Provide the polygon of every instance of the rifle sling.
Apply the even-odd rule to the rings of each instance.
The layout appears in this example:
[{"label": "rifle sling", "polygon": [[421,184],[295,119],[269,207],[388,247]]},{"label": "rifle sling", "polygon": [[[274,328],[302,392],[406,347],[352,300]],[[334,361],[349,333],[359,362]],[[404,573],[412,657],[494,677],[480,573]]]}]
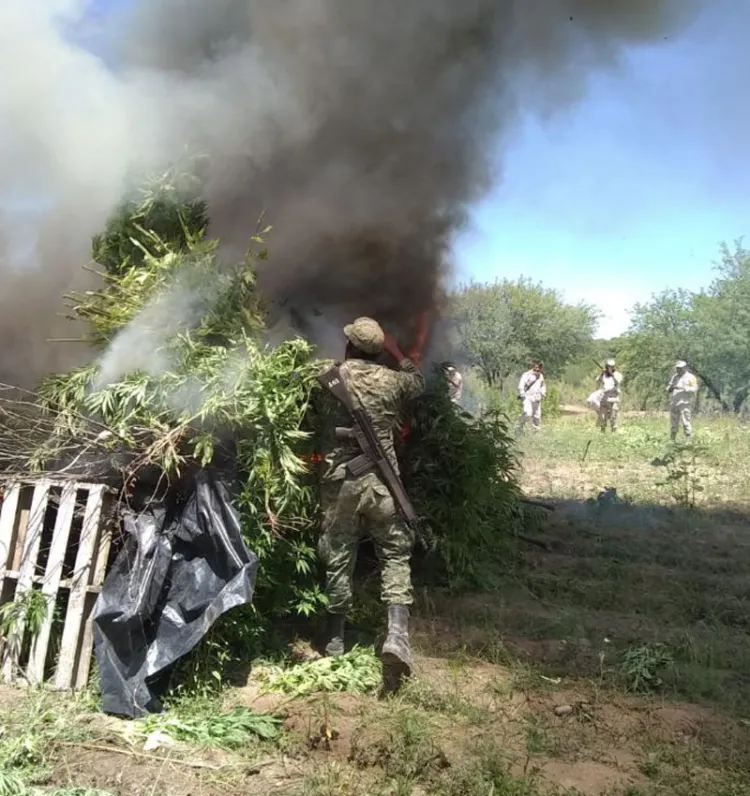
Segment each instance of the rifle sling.
[{"label": "rifle sling", "polygon": [[524,395],[526,395],[531,388],[538,382],[541,377],[542,373],[538,374],[537,374],[536,378],[529,384],[527,384],[524,388]]}]

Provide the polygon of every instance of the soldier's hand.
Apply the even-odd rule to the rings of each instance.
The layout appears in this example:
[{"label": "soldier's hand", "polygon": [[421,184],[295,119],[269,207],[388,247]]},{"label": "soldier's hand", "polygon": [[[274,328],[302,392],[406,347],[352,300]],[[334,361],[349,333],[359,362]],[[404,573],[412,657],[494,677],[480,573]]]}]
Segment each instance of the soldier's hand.
[{"label": "soldier's hand", "polygon": [[389,353],[398,361],[404,360],[405,356],[400,347],[396,339],[392,334],[385,332],[384,335],[384,350]]}]

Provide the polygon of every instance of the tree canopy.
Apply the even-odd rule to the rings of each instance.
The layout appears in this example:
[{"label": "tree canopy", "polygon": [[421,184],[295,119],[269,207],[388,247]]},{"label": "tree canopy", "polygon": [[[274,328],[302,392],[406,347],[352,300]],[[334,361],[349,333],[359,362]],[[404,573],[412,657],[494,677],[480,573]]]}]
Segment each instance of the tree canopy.
[{"label": "tree canopy", "polygon": [[488,284],[474,282],[460,288],[451,296],[450,311],[458,339],[458,345],[467,360],[478,369],[488,385],[501,387],[509,376],[526,367],[532,358],[543,360],[546,373],[554,376],[560,373],[570,361],[585,351],[591,342],[598,318],[598,312],[591,306],[582,303],[566,304],[558,292],[524,279],[514,281],[503,280]]}]

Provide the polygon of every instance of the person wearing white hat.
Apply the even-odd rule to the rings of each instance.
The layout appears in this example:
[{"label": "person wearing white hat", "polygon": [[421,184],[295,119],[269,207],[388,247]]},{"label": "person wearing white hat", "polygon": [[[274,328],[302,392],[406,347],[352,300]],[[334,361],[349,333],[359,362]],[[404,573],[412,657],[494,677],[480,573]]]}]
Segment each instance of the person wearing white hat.
[{"label": "person wearing white hat", "polygon": [[688,368],[686,361],[678,360],[675,364],[675,369],[667,388],[670,399],[671,440],[675,442],[680,425],[688,441],[692,438],[692,411],[695,398],[698,388],[698,381]]},{"label": "person wearing white hat", "polygon": [[601,431],[605,434],[608,422],[613,433],[617,432],[618,426],[619,410],[621,394],[622,375],[617,369],[615,359],[609,359],[605,364],[605,369],[598,375],[596,383],[597,387],[601,392],[601,398],[598,409],[598,424]]}]

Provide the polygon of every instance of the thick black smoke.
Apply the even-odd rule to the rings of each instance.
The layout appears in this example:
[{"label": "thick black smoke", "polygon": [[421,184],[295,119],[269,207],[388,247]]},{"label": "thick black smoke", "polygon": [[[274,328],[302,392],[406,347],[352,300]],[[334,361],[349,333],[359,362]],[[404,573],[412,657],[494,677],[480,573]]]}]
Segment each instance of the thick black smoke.
[{"label": "thick black smoke", "polygon": [[[9,115],[16,156],[0,159],[14,185],[29,171],[37,188],[54,189],[54,218],[76,206],[73,220],[60,236],[60,258],[46,256],[39,267],[50,274],[48,290],[24,291],[22,312],[18,286],[2,302],[3,323],[15,338],[15,354],[0,354],[0,378],[26,382],[60,362],[39,341],[58,307],[60,289],[76,276],[80,252],[120,193],[127,170],[161,164],[188,143],[212,156],[208,194],[213,230],[232,251],[242,250],[261,212],[274,227],[261,283],[282,318],[293,312],[319,341],[352,314],[369,313],[404,329],[421,309],[433,305],[448,267],[451,239],[464,222],[468,206],[483,195],[492,181],[497,149],[521,110],[551,111],[581,98],[594,69],[603,64],[616,66],[625,46],[678,33],[697,13],[694,0],[222,0],[136,0],[121,20],[117,75],[56,33],[54,14],[28,10],[27,0],[8,0],[18,33],[41,39],[29,46],[0,33],[0,42],[16,50],[46,51],[45,74],[63,70],[57,88],[8,71],[9,53],[0,55],[2,73],[19,82],[11,92],[0,86],[0,113]],[[84,93],[63,118],[41,104],[58,102],[66,80],[68,89]],[[47,0],[57,14],[70,13],[71,0]],[[30,143],[22,134],[42,131]]]}]

